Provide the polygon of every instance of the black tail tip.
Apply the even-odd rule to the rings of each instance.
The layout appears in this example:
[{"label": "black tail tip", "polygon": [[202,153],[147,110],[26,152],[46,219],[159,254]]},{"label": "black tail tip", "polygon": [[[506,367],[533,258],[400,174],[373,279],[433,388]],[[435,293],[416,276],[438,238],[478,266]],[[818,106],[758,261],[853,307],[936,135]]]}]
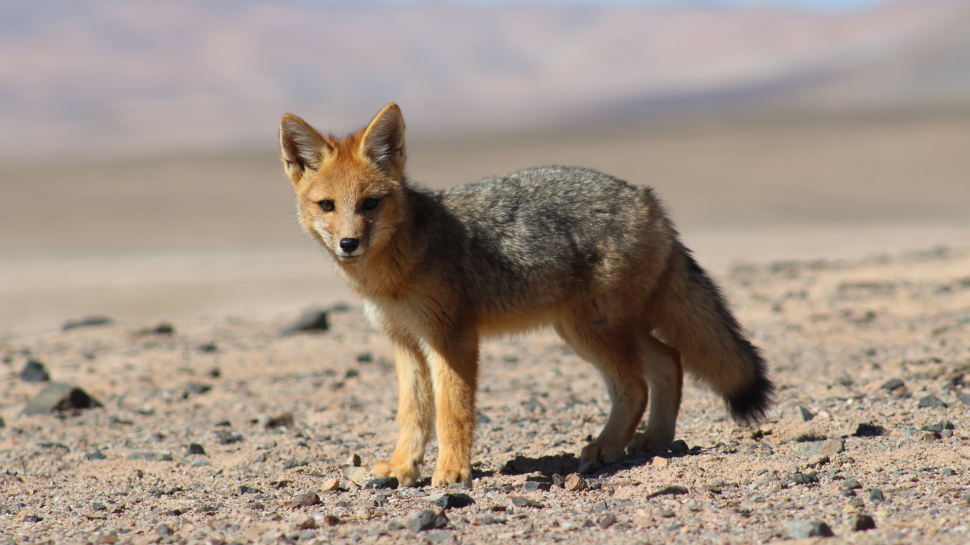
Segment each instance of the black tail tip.
[{"label": "black tail tip", "polygon": [[733,417],[737,422],[750,424],[763,420],[772,402],[775,386],[764,374],[760,373],[747,385],[726,399]]}]

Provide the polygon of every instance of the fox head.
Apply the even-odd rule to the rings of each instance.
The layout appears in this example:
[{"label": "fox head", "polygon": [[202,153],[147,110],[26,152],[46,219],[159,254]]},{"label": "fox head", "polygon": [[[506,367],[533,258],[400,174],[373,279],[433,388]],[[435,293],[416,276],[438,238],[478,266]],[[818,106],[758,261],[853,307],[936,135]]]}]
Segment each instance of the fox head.
[{"label": "fox head", "polygon": [[403,190],[403,172],[405,163],[404,122],[400,109],[395,103],[382,108],[365,129],[343,138],[322,135],[302,119],[290,113],[281,119],[280,140],[284,170],[292,182],[296,194],[298,215],[304,230],[330,252],[340,265],[350,265],[361,261],[368,254],[375,255],[385,246],[401,222],[404,211]]}]

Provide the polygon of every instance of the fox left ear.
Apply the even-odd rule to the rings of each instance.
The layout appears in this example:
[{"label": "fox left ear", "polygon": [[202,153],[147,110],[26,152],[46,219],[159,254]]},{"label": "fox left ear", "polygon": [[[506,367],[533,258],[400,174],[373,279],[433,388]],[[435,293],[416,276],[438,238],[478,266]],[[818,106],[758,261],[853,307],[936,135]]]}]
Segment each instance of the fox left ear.
[{"label": "fox left ear", "polygon": [[405,126],[402,113],[398,105],[392,103],[383,108],[374,118],[363,132],[360,145],[360,155],[366,157],[387,175],[393,179],[400,180],[403,174],[405,159],[405,142],[404,138]]}]

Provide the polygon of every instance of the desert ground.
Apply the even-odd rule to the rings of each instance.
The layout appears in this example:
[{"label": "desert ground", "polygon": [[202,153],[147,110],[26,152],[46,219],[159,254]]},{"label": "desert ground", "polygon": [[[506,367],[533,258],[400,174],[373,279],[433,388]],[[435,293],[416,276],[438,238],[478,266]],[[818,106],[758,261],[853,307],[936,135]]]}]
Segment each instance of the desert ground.
[{"label": "desert ground", "polygon": [[[4,161],[0,175],[0,543],[559,543],[762,543],[767,542],[966,543],[970,529],[970,228],[970,115],[961,110],[897,114],[836,114],[682,121],[561,131],[416,139],[409,144],[409,173],[416,180],[441,188],[536,164],[587,165],[658,189],[687,243],[722,286],[737,316],[767,358],[778,395],[766,421],[751,427],[731,422],[721,400],[688,380],[675,442],[669,451],[631,455],[621,463],[579,474],[579,450],[604,424],[609,401],[597,373],[548,331],[484,344],[473,489],[393,488],[365,477],[368,466],[389,456],[396,438],[396,384],[389,341],[369,327],[353,298],[294,224],[291,193],[270,140],[261,151],[44,161]],[[100,406],[54,410],[35,400],[53,382],[81,389]],[[282,331],[312,307],[327,311],[327,330],[286,334]],[[432,444],[424,473],[433,471],[436,449]],[[106,323],[83,325],[92,316],[109,317]]]}]

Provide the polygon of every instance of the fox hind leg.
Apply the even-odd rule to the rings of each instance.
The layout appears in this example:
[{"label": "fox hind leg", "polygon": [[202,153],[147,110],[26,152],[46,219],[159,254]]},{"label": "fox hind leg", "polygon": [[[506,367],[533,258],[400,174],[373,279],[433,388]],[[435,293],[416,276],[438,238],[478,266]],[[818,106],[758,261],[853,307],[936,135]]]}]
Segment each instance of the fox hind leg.
[{"label": "fox hind leg", "polygon": [[645,374],[651,395],[648,420],[646,430],[635,435],[632,446],[635,451],[646,452],[666,449],[675,437],[676,422],[682,397],[683,373],[679,351],[661,342],[651,335],[646,334],[641,337],[641,352],[644,363]]},{"label": "fox hind leg", "polygon": [[594,364],[604,378],[612,404],[611,410],[606,424],[597,438],[582,449],[581,460],[605,465],[621,460],[647,405],[648,391],[641,361],[638,353],[636,337],[623,329],[613,328],[600,328],[583,324],[561,322],[556,325],[556,331],[579,355]]},{"label": "fox hind leg", "polygon": [[399,405],[397,417],[400,433],[397,445],[390,461],[378,462],[371,470],[372,475],[380,477],[394,476],[404,486],[414,486],[420,476],[420,466],[423,462],[425,447],[431,436],[434,423],[434,395],[429,366],[419,346],[412,339],[395,339],[395,361],[399,386]]}]

